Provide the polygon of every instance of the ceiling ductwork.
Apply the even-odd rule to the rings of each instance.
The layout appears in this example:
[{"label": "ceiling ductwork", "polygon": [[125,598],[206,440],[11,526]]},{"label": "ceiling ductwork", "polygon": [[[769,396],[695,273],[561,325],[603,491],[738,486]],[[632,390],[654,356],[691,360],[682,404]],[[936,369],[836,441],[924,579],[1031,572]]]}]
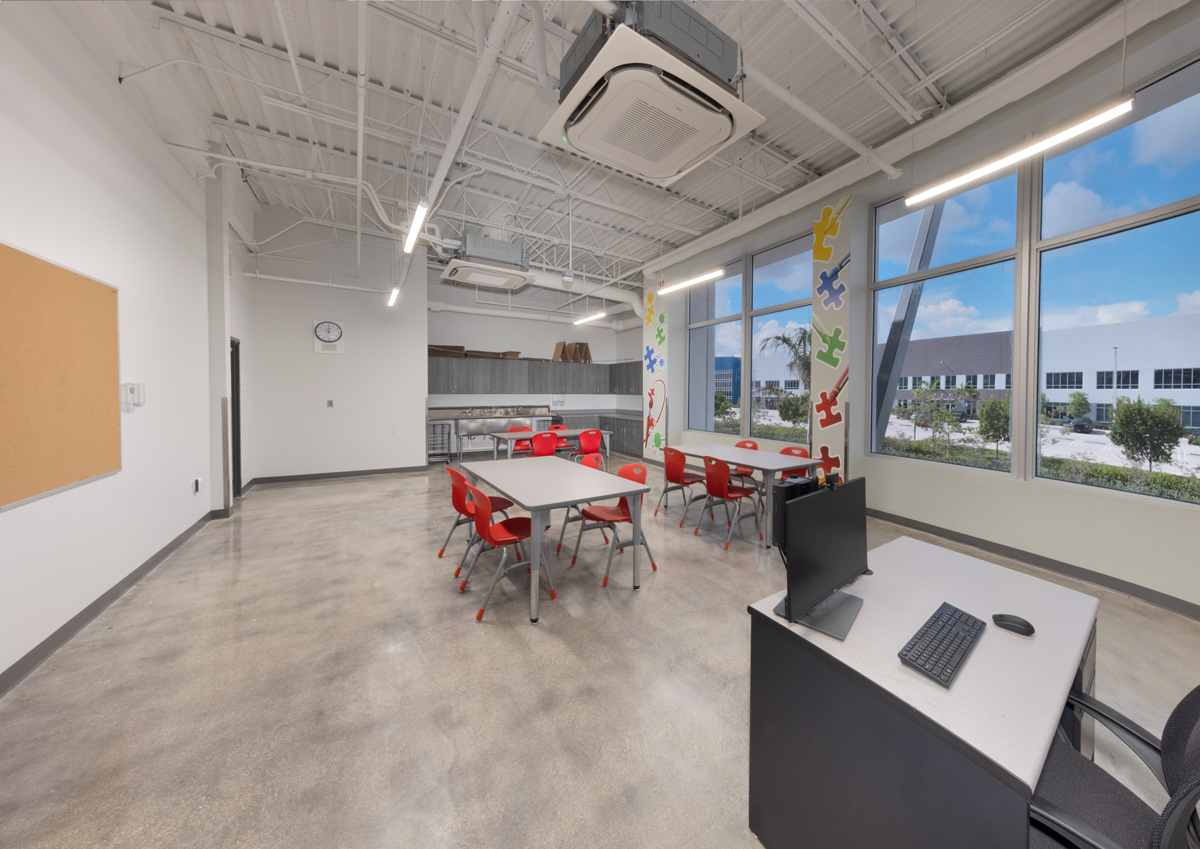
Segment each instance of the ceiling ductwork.
[{"label": "ceiling ductwork", "polygon": [[613,3],[609,12],[594,11],[560,64],[560,105],[539,135],[541,141],[566,149],[660,185],[669,185],[762,124],[764,117],[742,102],[736,87],[739,75],[737,43],[682,2]]}]

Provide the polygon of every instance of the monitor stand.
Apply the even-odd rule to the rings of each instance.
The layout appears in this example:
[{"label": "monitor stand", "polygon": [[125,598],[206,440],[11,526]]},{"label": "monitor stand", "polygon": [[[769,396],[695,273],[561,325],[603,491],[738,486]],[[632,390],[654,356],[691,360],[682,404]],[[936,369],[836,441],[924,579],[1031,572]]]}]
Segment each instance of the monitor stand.
[{"label": "monitor stand", "polygon": [[863,603],[862,599],[837,590],[830,596],[798,619],[792,620],[788,612],[788,599],[786,594],[774,610],[775,614],[840,640],[844,640],[857,617]]}]

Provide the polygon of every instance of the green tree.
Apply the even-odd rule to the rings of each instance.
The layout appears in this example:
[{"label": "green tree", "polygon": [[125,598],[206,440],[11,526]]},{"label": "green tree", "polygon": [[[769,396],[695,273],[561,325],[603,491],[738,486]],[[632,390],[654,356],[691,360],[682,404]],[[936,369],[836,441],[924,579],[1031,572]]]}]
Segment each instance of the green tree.
[{"label": "green tree", "polygon": [[1087,417],[1091,411],[1091,404],[1086,394],[1081,391],[1075,391],[1070,394],[1068,404],[1066,408],[1066,415],[1072,418]]},{"label": "green tree", "polygon": [[998,442],[1010,440],[1011,422],[1010,395],[1003,399],[994,397],[986,400],[979,407],[979,435],[987,441],[995,443],[997,457],[999,453]]},{"label": "green tree", "polygon": [[930,443],[931,448],[936,448],[939,436],[945,440],[947,453],[949,453],[949,435],[951,431],[961,430],[956,414],[944,406],[945,397],[938,391],[937,382],[922,382],[916,384],[913,389],[913,405],[914,441],[916,437],[916,429],[918,425],[929,428],[931,432]]},{"label": "green tree", "polygon": [[716,391],[714,398],[714,416],[717,418],[722,418],[728,414],[731,410],[733,405],[721,391]]},{"label": "green tree", "polygon": [[791,334],[780,334],[764,338],[760,343],[760,352],[765,353],[770,349],[783,347],[789,355],[788,369],[792,374],[799,378],[803,386],[807,387],[811,385],[811,332],[809,328],[801,327]]},{"label": "green tree", "polygon": [[1109,436],[1112,442],[1123,449],[1126,458],[1134,462],[1147,462],[1152,473],[1155,460],[1161,463],[1168,461],[1179,440],[1187,436],[1179,412],[1171,399],[1161,398],[1149,405],[1139,397],[1135,401],[1123,396],[1117,399],[1113,413]]},{"label": "green tree", "polygon": [[808,418],[808,392],[799,397],[790,395],[780,398],[777,409],[781,419],[795,425],[805,422]]}]

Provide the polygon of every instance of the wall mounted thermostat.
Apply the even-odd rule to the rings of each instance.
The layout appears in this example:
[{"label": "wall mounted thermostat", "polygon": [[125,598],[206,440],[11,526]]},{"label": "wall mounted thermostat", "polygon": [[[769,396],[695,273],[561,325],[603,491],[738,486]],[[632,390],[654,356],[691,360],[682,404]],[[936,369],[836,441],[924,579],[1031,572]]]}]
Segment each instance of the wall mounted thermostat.
[{"label": "wall mounted thermostat", "polygon": [[344,331],[340,323],[329,320],[314,321],[313,329],[314,335],[314,353],[325,354],[339,354],[344,353]]},{"label": "wall mounted thermostat", "polygon": [[129,412],[135,407],[143,406],[145,402],[145,388],[144,384],[138,383],[122,383],[120,386],[120,402],[122,411]]}]

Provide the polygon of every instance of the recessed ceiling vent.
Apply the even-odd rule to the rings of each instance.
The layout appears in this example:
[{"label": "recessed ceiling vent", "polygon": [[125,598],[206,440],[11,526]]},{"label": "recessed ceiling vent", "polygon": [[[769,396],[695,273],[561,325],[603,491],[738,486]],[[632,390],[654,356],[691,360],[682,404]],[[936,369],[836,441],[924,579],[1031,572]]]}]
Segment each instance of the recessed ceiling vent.
[{"label": "recessed ceiling vent", "polygon": [[561,63],[560,105],[538,138],[543,141],[583,155],[661,185],[670,184],[762,123],[763,117],[742,102],[734,86],[738,69],[736,43],[682,2],[637,3],[622,9],[625,24],[594,12]]},{"label": "recessed ceiling vent", "polygon": [[469,234],[464,237],[464,245],[450,261],[441,276],[442,280],[460,284],[510,290],[517,290],[527,285],[534,276],[529,270],[528,254],[523,245],[495,240]]}]

